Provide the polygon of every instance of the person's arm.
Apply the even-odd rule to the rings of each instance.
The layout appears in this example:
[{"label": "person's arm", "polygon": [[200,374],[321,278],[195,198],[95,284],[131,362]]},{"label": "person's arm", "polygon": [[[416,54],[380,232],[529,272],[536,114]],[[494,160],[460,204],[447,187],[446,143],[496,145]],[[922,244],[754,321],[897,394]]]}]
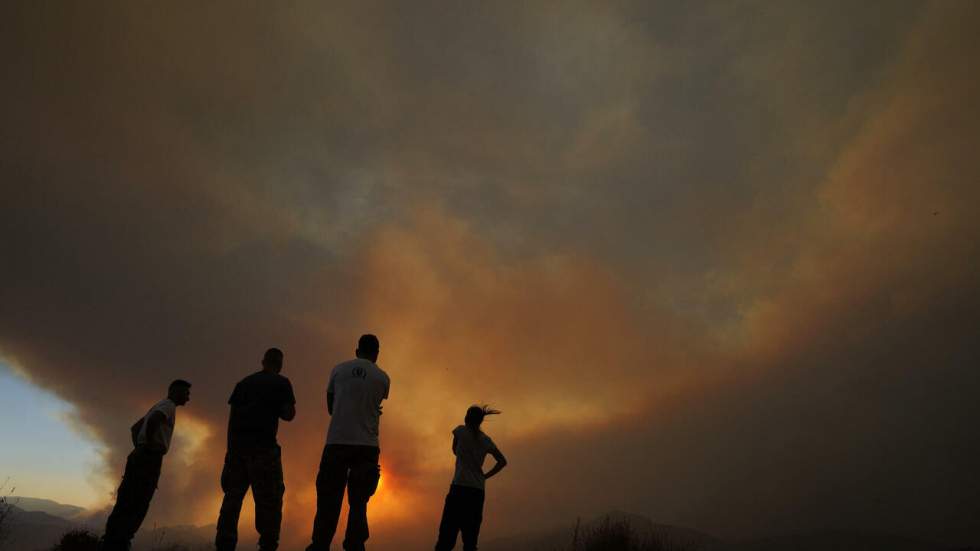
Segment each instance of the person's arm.
[{"label": "person's arm", "polygon": [[493,448],[488,452],[496,459],[496,463],[492,469],[484,474],[484,478],[488,479],[492,477],[498,473],[507,465],[507,461],[503,454],[497,449]]},{"label": "person's arm", "polygon": [[455,434],[453,435],[452,446],[452,450],[454,455],[456,455],[457,443],[457,438]]},{"label": "person's arm", "polygon": [[138,437],[142,429],[143,425],[145,421],[145,418],[141,417],[130,427],[131,433],[131,437],[134,448],[138,446]]},{"label": "person's arm", "polygon": [[284,387],[283,403],[280,409],[279,416],[282,420],[289,422],[295,418],[296,411],[295,406],[295,398],[291,384],[287,380]]},{"label": "person's arm", "polygon": [[334,370],[331,374],[328,384],[327,391],[327,405],[328,413],[332,416],[333,414],[334,396],[336,369],[335,367]]},{"label": "person's arm", "polygon": [[162,412],[158,410],[149,415],[146,421],[146,438],[144,443],[144,447],[149,450],[157,452],[165,451],[156,446],[155,437],[161,426],[166,420],[166,415]]},{"label": "person's arm", "polygon": [[[385,385],[383,397],[381,401],[389,399],[390,383],[390,378],[385,373]],[[380,416],[383,412],[383,406],[379,401],[378,410]]]}]

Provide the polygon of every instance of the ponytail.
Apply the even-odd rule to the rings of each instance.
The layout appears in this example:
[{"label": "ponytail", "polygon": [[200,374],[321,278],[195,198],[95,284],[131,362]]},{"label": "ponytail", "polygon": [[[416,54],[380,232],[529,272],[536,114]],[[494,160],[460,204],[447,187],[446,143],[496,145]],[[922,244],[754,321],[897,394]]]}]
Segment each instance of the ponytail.
[{"label": "ponytail", "polygon": [[483,405],[476,405],[472,406],[467,410],[464,421],[467,427],[477,433],[480,433],[480,427],[486,416],[491,415],[496,415],[501,413],[500,411],[489,407],[490,406],[485,404]]}]

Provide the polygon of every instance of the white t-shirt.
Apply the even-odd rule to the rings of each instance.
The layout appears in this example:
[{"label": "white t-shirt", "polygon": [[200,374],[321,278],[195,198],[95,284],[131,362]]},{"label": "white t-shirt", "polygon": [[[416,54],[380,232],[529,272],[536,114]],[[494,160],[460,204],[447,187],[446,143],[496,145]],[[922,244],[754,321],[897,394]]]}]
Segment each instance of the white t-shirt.
[{"label": "white t-shirt", "polygon": [[381,412],[381,401],[388,398],[390,383],[388,375],[374,363],[365,359],[355,359],[338,364],[333,370],[330,376],[327,393],[334,395],[332,416],[328,432],[326,443],[352,445],[379,446],[379,419]]},{"label": "white t-shirt", "polygon": [[455,472],[452,484],[484,490],[485,486],[485,478],[483,472],[483,466],[486,456],[493,450],[498,449],[490,437],[481,431],[477,433],[464,425],[460,425],[452,431],[456,442],[455,451],[456,459]]},{"label": "white t-shirt", "polygon": [[147,427],[150,416],[154,413],[158,411],[162,412],[166,418],[164,422],[160,424],[158,429],[154,435],[153,447],[161,449],[166,453],[169,449],[175,423],[176,405],[173,401],[168,398],[159,402],[152,407],[143,418],[143,424],[137,438],[137,445],[145,445],[147,441]]}]

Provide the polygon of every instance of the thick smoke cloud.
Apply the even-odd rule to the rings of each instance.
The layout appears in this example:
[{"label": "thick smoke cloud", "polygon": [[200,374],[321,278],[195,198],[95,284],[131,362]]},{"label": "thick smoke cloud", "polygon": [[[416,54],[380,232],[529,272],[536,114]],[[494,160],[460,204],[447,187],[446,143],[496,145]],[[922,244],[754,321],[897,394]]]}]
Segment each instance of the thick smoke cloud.
[{"label": "thick smoke cloud", "polygon": [[307,536],[314,498],[312,483],[326,422],[322,395],[329,367],[350,355],[358,333],[371,330],[382,336],[382,364],[394,378],[383,420],[384,485],[376,501],[373,540],[398,549],[429,545],[449,474],[448,433],[470,403],[488,401],[506,411],[488,427],[513,462],[489,492],[487,534],[504,534],[620,507],[733,538],[777,530],[856,527],[957,542],[978,541],[977,419],[978,222],[969,209],[978,202],[980,114],[972,68],[980,13],[971,3],[890,3],[878,6],[779,4],[685,6],[644,2],[609,5],[382,4],[258,6],[4,5],[0,43],[5,53],[0,136],[0,354],[28,378],[78,406],[77,426],[105,445],[106,491],[123,463],[128,425],[177,375],[194,380],[193,402],[179,413],[178,442],[151,514],[158,523],[215,521],[227,394],[270,345],[282,346],[299,401],[297,421],[282,428],[287,488],[285,535],[292,546]]}]

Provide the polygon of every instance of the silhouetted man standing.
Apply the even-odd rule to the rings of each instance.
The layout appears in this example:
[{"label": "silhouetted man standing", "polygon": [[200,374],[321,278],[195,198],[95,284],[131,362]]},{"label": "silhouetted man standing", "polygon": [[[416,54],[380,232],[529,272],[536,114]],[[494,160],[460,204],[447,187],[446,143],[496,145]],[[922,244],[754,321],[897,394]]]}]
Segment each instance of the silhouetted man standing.
[{"label": "silhouetted man standing", "polygon": [[376,363],[379,353],[379,342],[376,336],[367,334],[360,337],[356,351],[356,359],[339,364],[331,372],[327,390],[327,405],[331,420],[316,482],[317,494],[317,511],[313,527],[312,542],[306,551],[328,551],[336,531],[345,489],[348,495],[349,513],[343,548],[348,551],[363,551],[369,535],[367,519],[367,502],[376,491],[380,476],[379,420],[382,400],[388,398],[390,378]]},{"label": "silhouetted man standing", "polygon": [[141,420],[132,427],[134,449],[128,456],[123,477],[117,492],[116,502],[107,520],[106,527],[100,546],[103,551],[125,551],[129,549],[132,540],[145,518],[160,477],[163,457],[169,449],[175,424],[176,408],[185,405],[190,399],[190,383],[183,380],[175,380],[169,385],[167,398],[154,405]]},{"label": "silhouetted man standing", "polygon": [[258,548],[262,551],[273,551],[278,548],[281,522],[283,497],[285,489],[281,461],[281,450],[276,439],[279,419],[290,421],[295,417],[295,399],[289,379],[279,374],[283,365],[283,352],[277,348],[270,348],[265,352],[262,362],[263,369],[244,378],[236,386],[229,400],[231,407],[229,419],[227,449],[221,480],[224,497],[219,514],[215,544],[218,551],[231,551],[235,549],[238,537],[237,528],[244,497],[250,485],[255,503],[255,526],[260,536]]}]

